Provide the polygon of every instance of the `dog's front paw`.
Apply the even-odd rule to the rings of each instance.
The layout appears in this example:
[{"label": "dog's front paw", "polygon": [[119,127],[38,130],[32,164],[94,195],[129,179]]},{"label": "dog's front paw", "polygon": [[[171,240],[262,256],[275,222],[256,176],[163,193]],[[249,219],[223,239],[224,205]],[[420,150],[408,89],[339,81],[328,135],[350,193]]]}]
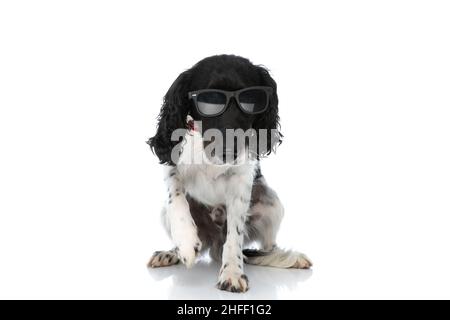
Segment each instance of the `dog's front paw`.
[{"label": "dog's front paw", "polygon": [[308,258],[305,254],[299,253],[295,262],[292,268],[303,269],[310,269],[313,265],[312,261]]},{"label": "dog's front paw", "polygon": [[189,268],[193,266],[195,262],[196,258],[199,254],[202,248],[202,244],[198,236],[196,224],[192,221],[188,222],[188,220],[181,219],[172,229],[172,239],[175,245],[177,254],[180,261],[184,264]]},{"label": "dog's front paw", "polygon": [[249,282],[247,277],[240,269],[232,270],[235,268],[225,266],[221,272],[219,276],[219,280],[217,284],[217,289],[233,292],[242,293],[246,292],[249,288]]},{"label": "dog's front paw", "polygon": [[202,245],[201,241],[196,237],[190,241],[186,241],[177,246],[176,250],[178,257],[182,263],[186,265],[187,268],[191,268],[194,264],[196,259],[200,252]]}]

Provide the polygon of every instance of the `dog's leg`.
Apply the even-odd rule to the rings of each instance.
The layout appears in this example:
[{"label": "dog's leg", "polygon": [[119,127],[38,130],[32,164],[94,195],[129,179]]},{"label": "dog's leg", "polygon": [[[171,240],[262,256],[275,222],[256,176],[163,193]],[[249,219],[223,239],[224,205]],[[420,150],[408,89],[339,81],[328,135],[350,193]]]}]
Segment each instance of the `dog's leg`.
[{"label": "dog's leg", "polygon": [[219,276],[219,280],[217,286],[219,289],[234,292],[244,292],[248,290],[248,279],[243,270],[243,257],[242,250],[245,228],[245,221],[250,202],[252,180],[253,176],[238,176],[230,178],[230,190],[228,190],[228,199],[226,203],[227,234],[225,243],[223,247],[222,260],[222,265]]},{"label": "dog's leg", "polygon": [[312,266],[311,260],[304,254],[295,251],[279,249],[276,245],[276,237],[284,212],[283,206],[275,192],[266,184],[265,180],[261,175],[254,183],[252,193],[252,199],[248,218],[246,223],[247,237],[247,242],[256,242],[260,244],[262,250],[243,250],[245,262],[248,264],[277,267],[282,268],[294,268],[307,269]]},{"label": "dog's leg", "polygon": [[169,194],[166,206],[163,212],[165,223],[176,249],[180,261],[190,268],[194,264],[195,260],[201,249],[202,244],[199,238],[196,225],[190,213],[189,205],[185,195],[183,186],[176,168],[170,166],[167,170],[165,179],[167,184]]}]

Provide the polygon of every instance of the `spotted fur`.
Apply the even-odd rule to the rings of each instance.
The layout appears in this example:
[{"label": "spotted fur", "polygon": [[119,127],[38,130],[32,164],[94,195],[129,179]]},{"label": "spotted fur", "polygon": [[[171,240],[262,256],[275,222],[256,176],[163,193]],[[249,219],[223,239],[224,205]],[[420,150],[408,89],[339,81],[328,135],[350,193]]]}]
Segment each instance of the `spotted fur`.
[{"label": "spotted fur", "polygon": [[[289,268],[307,268],[312,265],[309,259],[297,252],[278,249],[275,240],[284,212],[283,207],[277,195],[267,184],[261,172],[259,160],[262,156],[269,154],[280,144],[282,135],[278,130],[279,125],[277,87],[266,68],[251,63],[248,59],[230,55],[208,57],[181,74],[172,85],[164,98],[156,135],[149,140],[149,144],[164,166],[168,197],[162,210],[163,223],[175,246],[169,253],[156,251],[149,263],[150,267],[166,266],[180,261],[188,267],[193,266],[197,257],[208,248],[212,258],[221,262],[217,285],[219,289],[234,292],[247,292],[250,282],[244,272],[244,263]],[[205,142],[193,120],[199,117],[188,98],[188,91],[206,88],[233,90],[257,85],[272,87],[273,93],[269,98],[267,111],[257,115],[244,115],[236,106],[234,100],[221,116],[204,119],[205,126],[211,128],[260,129],[269,130],[268,150],[258,149],[250,158],[246,158],[244,153],[239,154],[233,164],[216,165],[207,161],[199,164],[195,159],[204,152]],[[176,141],[171,139],[171,134],[178,128],[188,128],[187,133]],[[175,162],[171,156],[174,148],[182,145],[180,156]],[[255,241],[259,246],[258,250],[249,251],[247,247]]]}]

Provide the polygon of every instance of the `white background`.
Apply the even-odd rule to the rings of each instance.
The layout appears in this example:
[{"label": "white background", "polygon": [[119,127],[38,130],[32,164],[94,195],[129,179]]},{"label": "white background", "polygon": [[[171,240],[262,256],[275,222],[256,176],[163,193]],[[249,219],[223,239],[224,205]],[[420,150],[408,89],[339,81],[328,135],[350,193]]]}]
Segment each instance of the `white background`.
[{"label": "white background", "polygon": [[[338,298],[450,298],[450,125],[450,7],[447,1],[128,1],[1,1],[0,12],[0,298]],[[248,267],[251,290],[239,296],[214,289],[218,267],[202,262],[190,271],[181,266],[148,272],[145,265],[153,250],[171,248],[160,223],[159,212],[165,197],[161,169],[145,142],[154,132],[162,97],[178,74],[204,57],[221,53],[239,54],[269,68],[279,85],[280,112],[285,140],[277,154],[263,161],[263,172],[286,206],[286,216],[279,235],[279,245],[305,251],[316,263],[312,272]]]}]

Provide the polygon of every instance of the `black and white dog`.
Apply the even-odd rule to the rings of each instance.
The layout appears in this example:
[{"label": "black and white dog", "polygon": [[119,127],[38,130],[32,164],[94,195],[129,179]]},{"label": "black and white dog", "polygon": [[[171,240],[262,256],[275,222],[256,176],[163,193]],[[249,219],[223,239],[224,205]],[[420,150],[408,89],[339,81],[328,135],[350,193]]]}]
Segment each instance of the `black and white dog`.
[{"label": "black and white dog", "polygon": [[[217,285],[219,289],[235,292],[244,292],[248,290],[248,279],[244,273],[243,263],[284,268],[310,268],[313,263],[303,254],[278,248],[275,241],[284,210],[276,194],[267,184],[261,173],[259,162],[261,156],[269,154],[281,141],[282,136],[279,132],[278,101],[276,83],[265,68],[253,64],[247,59],[232,55],[220,55],[206,58],[179,75],[166,94],[159,116],[159,122],[156,135],[147,142],[165,167],[165,178],[168,189],[168,199],[162,211],[163,222],[175,246],[172,250],[155,252],[149,262],[149,267],[160,267],[173,265],[180,261],[188,267],[193,265],[197,256],[204,250],[209,249],[209,255],[222,264]],[[200,162],[192,159],[203,154],[215,139],[205,139],[205,132],[212,129],[223,134],[225,142],[236,142],[236,137],[230,138],[224,132],[233,129],[264,131],[267,148],[257,147],[251,151],[247,141],[241,146],[237,143],[231,148],[222,144]],[[258,243],[260,249],[245,249],[250,243]],[[174,137],[174,133],[182,127],[185,133]]]}]

